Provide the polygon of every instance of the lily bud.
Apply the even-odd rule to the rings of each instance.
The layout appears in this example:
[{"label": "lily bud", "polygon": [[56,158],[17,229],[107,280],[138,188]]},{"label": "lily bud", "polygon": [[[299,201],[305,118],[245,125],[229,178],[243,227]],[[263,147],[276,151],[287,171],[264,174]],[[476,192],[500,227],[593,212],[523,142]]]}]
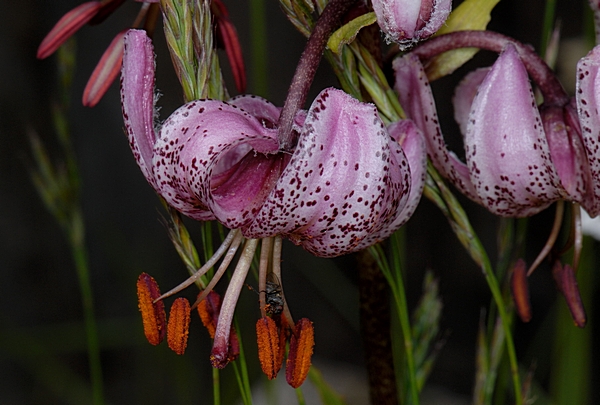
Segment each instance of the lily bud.
[{"label": "lily bud", "polygon": [[568,264],[563,266],[559,261],[556,261],[553,267],[553,275],[558,288],[565,298],[566,302],[574,321],[575,325],[582,328],[586,325],[587,319],[583,303],[579,291],[577,282],[573,268]]},{"label": "lily bud", "polygon": [[418,42],[431,36],[444,24],[451,10],[451,0],[373,0],[372,2],[379,26],[386,35],[386,39],[391,42],[397,42],[402,50],[406,49]]}]

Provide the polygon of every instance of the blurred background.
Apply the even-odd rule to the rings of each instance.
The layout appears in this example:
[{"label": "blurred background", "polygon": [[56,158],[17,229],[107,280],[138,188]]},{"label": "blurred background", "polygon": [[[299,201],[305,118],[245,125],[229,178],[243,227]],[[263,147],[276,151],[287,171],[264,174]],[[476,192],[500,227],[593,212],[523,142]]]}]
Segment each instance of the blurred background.
[{"label": "blurred background", "polygon": [[[31,181],[30,172],[34,164],[27,135],[36,132],[56,162],[61,158],[52,123],[51,106],[58,94],[56,55],[41,61],[35,58],[38,44],[64,13],[80,4],[78,0],[4,2],[0,28],[0,404],[89,404],[91,396],[81,296],[69,245],[55,220],[45,209]],[[115,34],[132,23],[140,5],[129,0],[100,26],[84,26],[76,36],[77,63],[68,116],[82,182],[82,203],[107,403],[184,404],[211,403],[210,339],[198,319],[193,319],[186,355],[177,357],[164,344],[156,348],[146,343],[137,307],[136,280],[141,271],[151,274],[165,290],[185,279],[187,273],[167,235],[159,202],[136,165],[124,135],[117,83],[95,108],[84,108],[79,100],[91,72]],[[434,404],[469,404],[474,381],[476,333],[482,311],[491,301],[483,275],[459,245],[444,216],[425,198],[407,226],[408,244],[407,293],[411,308],[419,299],[424,272],[430,268],[438,279],[444,306],[440,328],[443,345],[426,389],[426,402]],[[309,317],[316,326],[315,362],[335,388],[358,404],[368,401],[367,382],[359,330],[357,278],[353,255],[333,260],[317,259],[290,244],[284,245],[283,280],[287,300],[296,318]],[[556,303],[564,307],[564,300],[557,295],[547,263],[530,278],[534,318],[528,325],[516,320],[517,353],[524,369],[534,368],[536,384],[549,390],[554,338]],[[268,2],[268,92],[264,96],[281,106],[305,40],[285,18],[276,1]],[[502,0],[493,13],[490,28],[539,47],[544,1]],[[558,63],[566,86],[573,86],[574,74],[568,70],[587,51],[582,41],[585,2],[559,1],[557,14],[562,17],[562,36],[566,42]],[[159,103],[163,119],[182,103],[182,96],[159,25],[154,36],[157,58],[157,86],[163,95]],[[252,378],[258,386],[265,381],[256,362],[254,325],[260,313],[254,291],[244,291],[237,311]],[[248,93],[254,92],[249,51],[248,1],[227,0],[226,4],[241,38],[249,73]],[[461,198],[493,260],[498,220],[479,207]],[[543,244],[552,224],[552,209],[531,219],[527,259],[531,262]],[[235,403],[238,393],[232,369],[222,373],[224,403]],[[338,85],[324,62],[312,87],[314,96],[324,87]],[[450,100],[454,78],[435,83],[436,98]],[[452,139],[452,110],[439,100],[441,121]],[[592,316],[599,305],[597,298],[591,308],[586,333],[599,332]],[[593,362],[593,378],[598,381],[598,350],[589,352]],[[199,225],[187,222],[199,245]],[[192,299],[196,294],[192,287],[182,294]],[[600,403],[597,389],[589,403]],[[482,55],[477,61],[491,61],[490,55]],[[593,297],[597,297],[598,287],[591,287]],[[230,79],[226,61],[221,63]]]}]

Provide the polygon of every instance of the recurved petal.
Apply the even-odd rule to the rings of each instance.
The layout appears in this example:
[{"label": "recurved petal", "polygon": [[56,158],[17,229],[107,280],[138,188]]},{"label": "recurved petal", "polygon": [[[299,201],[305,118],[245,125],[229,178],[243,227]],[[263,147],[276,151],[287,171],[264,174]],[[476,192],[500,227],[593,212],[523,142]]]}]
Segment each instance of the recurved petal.
[{"label": "recurved petal", "polygon": [[559,177],[562,185],[572,201],[578,202],[585,208],[593,211],[598,209],[596,202],[592,195],[592,181],[580,127],[573,100],[573,102],[563,107],[554,106],[542,107],[540,111],[552,161]]},{"label": "recurved petal", "polygon": [[169,204],[192,218],[204,220],[209,210],[223,225],[233,229],[238,228],[250,221],[274,185],[287,159],[284,154],[277,154],[278,146],[275,129],[266,128],[261,121],[248,112],[225,102],[214,100],[197,100],[184,105],[172,114],[162,127],[154,149],[154,171],[159,191]]},{"label": "recurved petal", "polygon": [[423,190],[426,178],[426,173],[427,157],[425,143],[422,133],[411,120],[402,120],[390,125],[387,129],[394,142],[400,143],[409,164],[411,179],[409,197],[403,209],[397,211],[393,220],[383,223],[384,226],[377,232],[364,239],[358,246],[357,250],[363,249],[387,238],[408,221],[418,206]]},{"label": "recurved petal", "polygon": [[332,257],[356,250],[362,240],[394,220],[397,211],[403,208],[408,198],[410,183],[409,164],[399,144],[392,141],[374,106],[360,102],[343,92],[335,89],[325,89],[314,101],[309,111],[295,151],[288,165],[254,221],[243,232],[245,236],[253,238],[271,236],[277,234],[286,236],[312,253],[324,257]]},{"label": "recurved petal", "polygon": [[[228,100],[228,103],[236,106],[246,111],[258,119],[265,128],[275,128],[279,120],[281,108],[274,105],[267,100],[254,95],[241,95]],[[294,130],[300,131],[306,118],[306,110],[299,110],[296,115],[293,125]]]},{"label": "recurved petal", "polygon": [[535,214],[546,207],[554,200],[566,197],[561,191],[560,181],[552,163],[540,116],[529,81],[528,74],[513,44],[508,44],[493,66],[481,85],[473,103],[465,138],[466,157],[472,181],[484,205],[493,213],[504,216],[527,216]]},{"label": "recurved petal", "polygon": [[393,64],[396,80],[395,88],[399,95],[400,102],[408,116],[424,134],[428,154],[437,170],[448,179],[464,194],[476,202],[480,201],[471,181],[467,166],[452,152],[448,150],[443,137],[439,123],[432,91],[423,67],[418,57],[410,53],[400,58],[395,59]]},{"label": "recurved petal", "polygon": [[600,63],[600,47],[598,45],[577,63],[577,82],[576,97],[578,114],[581,125],[582,134],[592,179],[591,192],[592,194],[590,207],[585,207],[589,214],[594,217],[600,214],[600,116],[598,111],[600,102],[600,77],[599,73]]},{"label": "recurved petal", "polygon": [[462,135],[466,134],[467,124],[473,101],[480,85],[491,68],[479,68],[468,73],[460,82],[455,89],[453,100],[454,113],[454,117],[460,128]]},{"label": "recurved petal", "polygon": [[125,33],[123,63],[121,78],[121,98],[123,117],[131,148],[135,158],[142,172],[150,184],[158,191],[157,185],[152,172],[152,152],[155,141],[154,116],[154,78],[155,66],[152,42],[144,30],[131,30]]}]

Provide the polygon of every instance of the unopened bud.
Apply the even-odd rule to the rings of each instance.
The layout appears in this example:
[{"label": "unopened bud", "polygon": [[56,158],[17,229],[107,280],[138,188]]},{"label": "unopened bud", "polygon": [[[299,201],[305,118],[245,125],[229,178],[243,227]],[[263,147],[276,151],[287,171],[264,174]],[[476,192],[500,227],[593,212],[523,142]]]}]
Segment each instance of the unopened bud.
[{"label": "unopened bud", "polygon": [[579,291],[577,282],[573,268],[568,264],[563,266],[559,261],[556,261],[553,267],[553,275],[558,288],[565,298],[567,304],[573,318],[575,325],[581,328],[585,326],[587,321],[584,306]]},{"label": "unopened bud", "polygon": [[49,56],[53,53],[80,28],[92,19],[101,8],[103,4],[99,1],[91,1],[79,5],[65,14],[56,24],[43,40],[38,49],[36,58],[43,59]]}]

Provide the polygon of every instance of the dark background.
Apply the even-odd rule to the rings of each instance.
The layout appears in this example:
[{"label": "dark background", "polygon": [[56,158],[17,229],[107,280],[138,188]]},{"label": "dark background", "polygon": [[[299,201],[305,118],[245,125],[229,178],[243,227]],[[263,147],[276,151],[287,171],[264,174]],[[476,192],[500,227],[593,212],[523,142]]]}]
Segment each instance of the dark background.
[{"label": "dark background", "polygon": [[[29,172],[33,164],[26,133],[36,131],[55,159],[60,156],[51,121],[50,105],[57,93],[55,56],[42,61],[34,58],[40,41],[64,13],[81,3],[77,1],[38,1],[4,2],[0,25],[0,402],[4,404],[36,404],[89,403],[88,369],[79,288],[68,245],[56,222],[46,211],[30,181]],[[100,26],[84,26],[77,35],[77,66],[69,118],[83,184],[82,196],[96,313],[100,334],[106,398],[109,403],[208,403],[212,392],[209,359],[210,341],[197,319],[192,323],[188,352],[179,358],[165,347],[151,347],[144,339],[137,309],[135,282],[142,270],[153,275],[164,289],[179,283],[187,274],[159,220],[161,212],[158,200],[135,164],[125,138],[116,83],[95,109],[81,107],[79,100],[91,71],[115,34],[132,23],[140,4],[128,1]],[[491,301],[483,276],[458,244],[444,217],[425,199],[408,225],[408,296],[411,307],[418,301],[424,271],[431,268],[439,279],[444,308],[441,329],[446,341],[430,381],[429,390],[442,395],[450,403],[468,403],[473,384],[476,331],[481,311]],[[286,297],[295,316],[313,319],[316,329],[315,362],[330,372],[331,378],[348,375],[364,393],[365,373],[358,327],[358,297],[353,256],[328,261],[312,257],[294,246],[285,245],[283,266]],[[517,350],[525,368],[536,358],[540,383],[547,383],[551,338],[544,334],[557,296],[546,264],[532,277],[534,320],[530,325],[517,324]],[[281,106],[304,42],[274,2],[268,2],[269,86],[267,97],[274,103]],[[502,1],[493,13],[492,28],[538,47],[542,23],[543,1]],[[156,31],[157,85],[164,95],[160,100],[162,119],[183,102],[160,28]],[[259,315],[254,292],[244,292],[238,307],[249,362],[254,358],[253,325]],[[559,5],[565,39],[582,35],[583,2],[561,1]],[[477,229],[493,257],[497,219],[465,200]],[[532,219],[528,258],[531,262],[544,241],[553,218],[549,212]],[[247,2],[228,0],[228,6],[249,62]],[[324,63],[312,88],[313,95],[337,82]],[[234,398],[237,392],[231,369],[223,375],[225,398]],[[441,98],[448,96],[451,85],[444,81],[435,88]],[[442,121],[451,125],[451,109],[439,108]],[[249,363],[252,379],[260,379],[257,364]],[[189,229],[197,235],[199,227],[190,220]],[[247,92],[254,92],[251,79]],[[196,293],[185,291],[189,299]]]}]

